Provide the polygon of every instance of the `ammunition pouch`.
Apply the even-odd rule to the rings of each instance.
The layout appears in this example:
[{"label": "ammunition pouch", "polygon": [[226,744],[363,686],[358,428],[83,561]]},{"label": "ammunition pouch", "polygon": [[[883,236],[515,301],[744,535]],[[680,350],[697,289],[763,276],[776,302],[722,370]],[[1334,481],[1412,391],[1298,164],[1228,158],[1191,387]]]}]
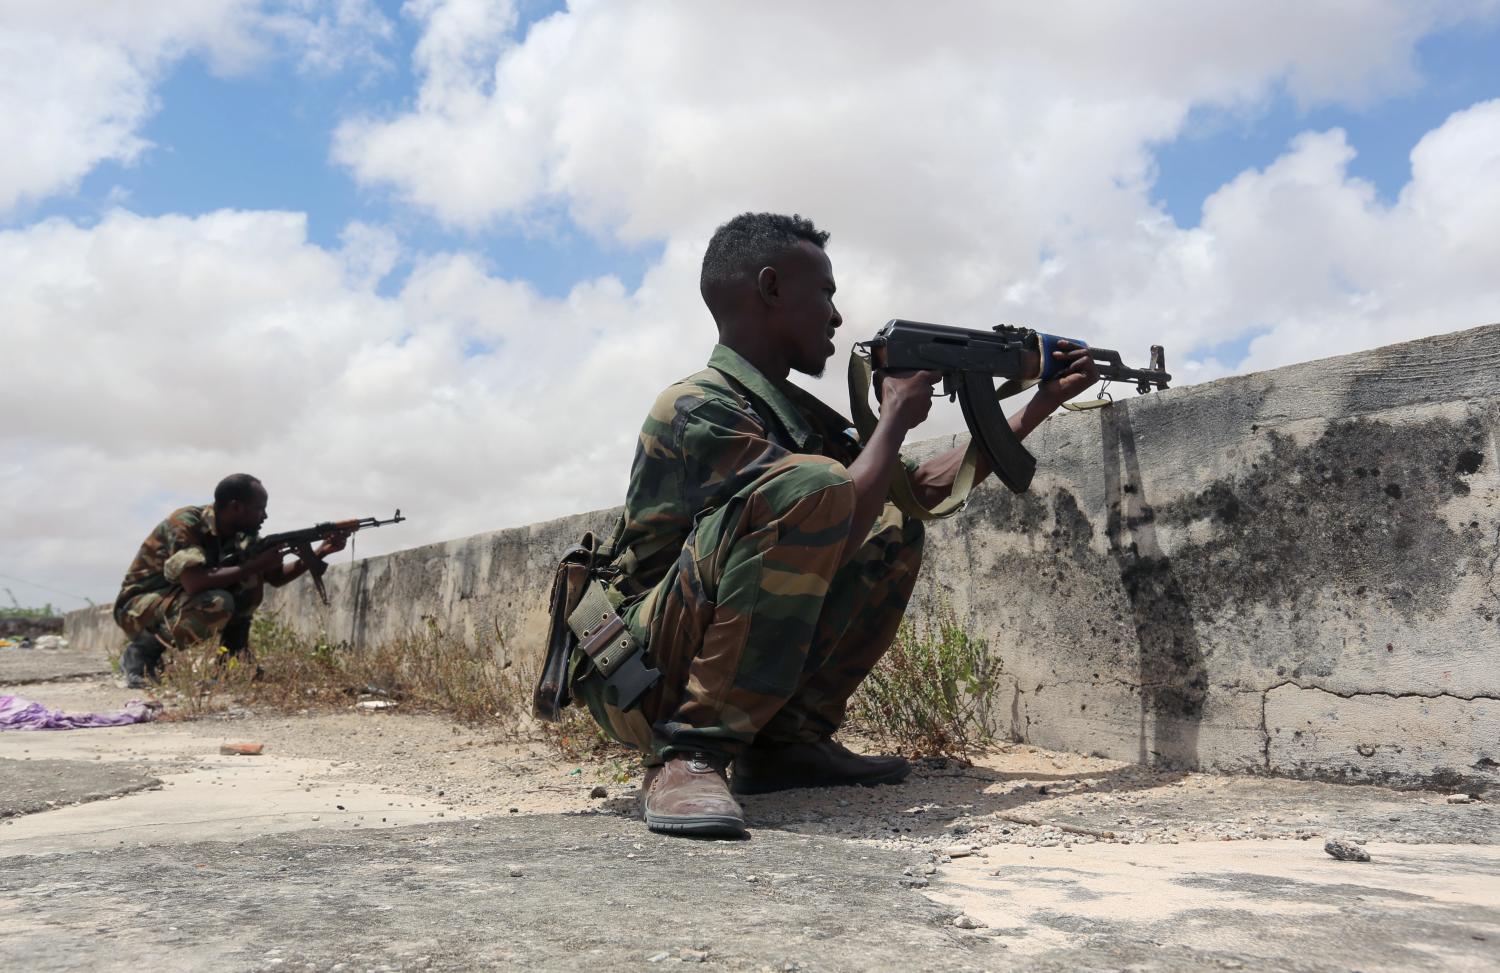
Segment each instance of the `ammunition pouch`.
[{"label": "ammunition pouch", "polygon": [[571,683],[575,679],[599,679],[604,685],[604,699],[619,710],[631,710],[660,677],[659,671],[645,665],[643,648],[630,632],[618,610],[622,598],[604,583],[597,539],[590,532],[564,554],[555,573],[549,603],[549,628],[545,661],[533,697],[533,713],[539,718],[553,723],[562,719],[562,712],[572,701]]}]

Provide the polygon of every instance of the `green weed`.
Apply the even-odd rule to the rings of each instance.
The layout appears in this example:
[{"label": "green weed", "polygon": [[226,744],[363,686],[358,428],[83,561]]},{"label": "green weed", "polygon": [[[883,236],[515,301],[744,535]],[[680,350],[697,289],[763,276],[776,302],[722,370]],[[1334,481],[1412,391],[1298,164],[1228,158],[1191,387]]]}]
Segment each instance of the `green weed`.
[{"label": "green weed", "polygon": [[850,718],[855,728],[886,744],[916,755],[964,756],[992,742],[989,706],[1000,683],[1001,663],[989,655],[984,641],[970,636],[947,600],[932,600],[904,620],[891,647],[850,701]]}]

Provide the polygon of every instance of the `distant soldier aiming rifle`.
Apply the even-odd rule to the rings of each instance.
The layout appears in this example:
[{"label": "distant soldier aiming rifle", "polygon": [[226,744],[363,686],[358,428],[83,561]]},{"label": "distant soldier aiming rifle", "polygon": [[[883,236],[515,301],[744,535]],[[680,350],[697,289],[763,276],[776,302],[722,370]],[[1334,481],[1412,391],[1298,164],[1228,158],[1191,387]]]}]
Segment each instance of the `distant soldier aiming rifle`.
[{"label": "distant soldier aiming rifle", "polygon": [[[268,493],[260,480],[247,474],[233,474],[218,482],[211,505],[181,507],[157,525],[142,544],[126,574],[114,608],[113,617],[131,639],[120,660],[127,686],[135,689],[158,679],[164,650],[215,641],[233,657],[247,652],[251,620],[263,598],[264,584],[281,587],[310,569],[321,597],[327,602],[321,576],[327,569],[323,559],[343,548],[353,531],[401,521],[399,510],[391,520],[347,520],[261,538],[257,534],[267,515]],[[287,566],[286,555],[295,554],[299,560]]]}]

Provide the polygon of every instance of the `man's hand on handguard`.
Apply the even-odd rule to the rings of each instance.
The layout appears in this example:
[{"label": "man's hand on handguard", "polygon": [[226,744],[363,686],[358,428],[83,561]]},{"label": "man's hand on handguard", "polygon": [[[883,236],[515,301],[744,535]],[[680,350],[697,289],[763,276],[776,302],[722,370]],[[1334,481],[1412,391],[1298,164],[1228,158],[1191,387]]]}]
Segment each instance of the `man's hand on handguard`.
[{"label": "man's hand on handguard", "polygon": [[321,559],[344,549],[347,543],[348,537],[347,533],[341,531],[332,533],[326,536],[315,552],[316,556]]},{"label": "man's hand on handguard", "polygon": [[1059,340],[1053,354],[1054,361],[1060,363],[1065,361],[1070,362],[1065,370],[1053,378],[1038,385],[1035,396],[1050,411],[1054,410],[1064,402],[1071,400],[1098,382],[1100,378],[1097,365],[1090,355],[1088,348],[1066,340]]}]

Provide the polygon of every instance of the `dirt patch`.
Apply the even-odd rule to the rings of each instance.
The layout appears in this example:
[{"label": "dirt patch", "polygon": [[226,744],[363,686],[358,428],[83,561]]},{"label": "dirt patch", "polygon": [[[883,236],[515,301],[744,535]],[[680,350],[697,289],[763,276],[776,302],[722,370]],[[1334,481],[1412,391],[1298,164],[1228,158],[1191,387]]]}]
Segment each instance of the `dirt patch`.
[{"label": "dirt patch", "polygon": [[159,786],[161,780],[118,765],[100,761],[44,759],[38,760],[19,760],[0,757],[0,779],[6,782],[0,793],[0,819],[49,810],[57,807],[101,800]]}]

